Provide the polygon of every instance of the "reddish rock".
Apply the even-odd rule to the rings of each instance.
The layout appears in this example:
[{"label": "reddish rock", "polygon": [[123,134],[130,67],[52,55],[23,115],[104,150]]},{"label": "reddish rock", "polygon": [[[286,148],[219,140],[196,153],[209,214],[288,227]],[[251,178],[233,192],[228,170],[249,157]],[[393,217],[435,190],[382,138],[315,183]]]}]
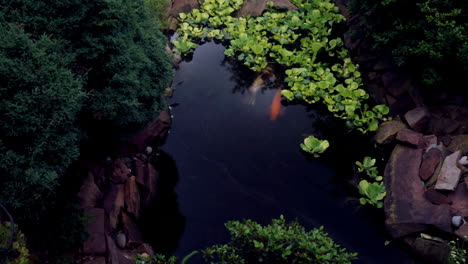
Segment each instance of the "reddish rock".
[{"label": "reddish rock", "polygon": [[387,144],[392,142],[398,132],[403,129],[407,128],[406,124],[398,120],[390,120],[392,121],[388,121],[384,122],[380,125],[375,137],[375,141],[379,144]]},{"label": "reddish rock", "polygon": [[254,16],[260,16],[268,7],[267,3],[270,1],[274,2],[273,3],[275,8],[279,9],[288,10],[297,10],[297,7],[287,0],[245,0],[243,5],[237,14],[238,17],[247,16],[247,15]]},{"label": "reddish rock", "polygon": [[114,183],[125,183],[127,180],[130,173],[130,171],[123,160],[119,158],[115,160],[110,168],[112,170],[110,176],[111,174],[110,180]]},{"label": "reddish rock", "polygon": [[123,230],[125,233],[127,237],[128,242],[127,245],[132,248],[137,247],[143,243],[143,237],[140,230],[135,222],[133,218],[124,212],[122,214],[122,218]]},{"label": "reddish rock", "polygon": [[401,129],[397,134],[396,139],[401,142],[404,143],[408,144],[414,147],[423,147],[424,145],[423,135],[410,129]]},{"label": "reddish rock", "polygon": [[126,211],[131,214],[132,214],[137,218],[139,218],[140,214],[140,197],[138,189],[136,182],[136,178],[135,176],[131,176],[125,185],[125,201]]},{"label": "reddish rock", "polygon": [[442,153],[439,149],[435,148],[431,148],[424,156],[422,162],[419,173],[420,178],[425,181],[427,181],[434,173],[437,167],[442,160]]},{"label": "reddish rock", "polygon": [[[455,234],[466,241],[468,241],[468,222],[465,222],[464,224],[457,229],[455,230]],[[466,220],[468,220],[467,218]]]},{"label": "reddish rock", "polygon": [[453,215],[457,215],[465,217],[468,217],[468,190],[465,185],[464,183],[459,183],[455,191],[451,196],[453,202],[451,206]]},{"label": "reddish rock", "polygon": [[133,258],[134,257],[127,254],[123,251],[117,248],[117,247],[113,239],[109,236],[107,236],[107,245],[108,261],[106,261],[110,264],[134,264]]},{"label": "reddish rock", "polygon": [[433,133],[437,135],[447,135],[451,134],[455,131],[457,130],[460,125],[457,121],[452,120],[448,118],[440,117],[442,118],[431,118],[430,122],[429,123],[429,130]]},{"label": "reddish rock", "polygon": [[446,157],[444,161],[437,180],[435,187],[438,190],[454,190],[458,184],[461,175],[461,171],[458,167],[457,164],[462,152],[458,151]]},{"label": "reddish rock", "polygon": [[146,207],[150,205],[154,200],[156,195],[157,185],[156,187],[158,176],[159,178],[159,174],[158,172],[151,163],[147,163],[147,172],[145,175],[145,187],[147,188],[148,192],[144,200],[144,206]]},{"label": "reddish rock", "polygon": [[412,110],[407,112],[405,115],[405,119],[411,128],[417,131],[421,131],[426,127],[427,123],[430,119],[430,114],[428,110],[424,107],[417,107]]},{"label": "reddish rock", "polygon": [[446,195],[436,190],[432,187],[428,189],[427,189],[425,193],[425,195],[426,199],[433,203],[438,205],[443,204],[449,204],[452,202],[448,195]]},{"label": "reddish rock", "polygon": [[111,227],[115,229],[118,223],[120,214],[124,207],[125,188],[123,184],[117,184],[119,185],[112,184],[103,199],[103,207],[109,216],[109,220]]},{"label": "reddish rock", "polygon": [[83,251],[85,254],[96,255],[104,255],[106,252],[105,224],[105,213],[103,209],[99,208],[90,208],[85,210],[86,214],[90,216],[90,219],[88,223],[87,228],[89,233],[89,237],[83,244]]},{"label": "reddish rock", "polygon": [[187,13],[191,12],[194,9],[198,9],[200,6],[198,0],[172,0],[172,5],[169,14],[174,17],[178,17],[179,12],[180,13]]},{"label": "reddish rock", "polygon": [[437,140],[437,136],[433,135],[425,135],[427,136],[423,136],[424,146],[426,148],[427,148],[432,145],[437,145],[438,141]]},{"label": "reddish rock", "polygon": [[384,175],[385,185],[387,193],[384,204],[387,228],[392,237],[397,238],[413,233],[425,231],[429,228],[434,227],[447,232],[451,232],[451,222],[450,207],[446,205],[435,205],[425,199],[424,194],[425,190],[422,182],[419,177],[419,169],[422,157],[422,149],[416,149],[400,145],[397,145],[393,151],[386,167]]},{"label": "reddish rock", "polygon": [[102,195],[101,191],[95,183],[93,173],[89,172],[85,180],[80,188],[80,190],[78,194],[79,203],[81,208],[94,208],[101,197]]}]

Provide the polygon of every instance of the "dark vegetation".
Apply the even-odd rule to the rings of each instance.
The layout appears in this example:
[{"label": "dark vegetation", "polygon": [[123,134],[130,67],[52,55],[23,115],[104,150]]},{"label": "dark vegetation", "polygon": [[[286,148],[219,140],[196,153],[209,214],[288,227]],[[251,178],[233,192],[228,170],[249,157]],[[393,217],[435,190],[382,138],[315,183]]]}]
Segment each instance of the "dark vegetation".
[{"label": "dark vegetation", "polygon": [[426,92],[447,90],[467,96],[468,92],[462,84],[464,76],[468,69],[468,23],[467,2],[462,0],[418,0],[414,1],[396,0],[375,1],[371,0],[351,0],[351,11],[353,15],[358,15],[367,36],[374,41],[376,50],[385,51],[390,50],[395,61],[403,70],[413,73],[421,85],[425,88]]},{"label": "dark vegetation", "polygon": [[[76,206],[72,206],[73,198],[65,198],[70,204],[62,202],[64,193],[62,182],[66,182],[66,177],[74,177],[66,169],[79,158],[82,144],[87,140],[96,140],[96,135],[111,135],[115,138],[127,136],[156,117],[164,105],[161,95],[173,76],[169,57],[164,50],[165,38],[159,30],[159,24],[149,12],[143,0],[62,0],[54,1],[18,0],[6,1],[0,0],[0,7],[0,113],[0,203],[7,207],[21,226],[46,222],[50,215],[60,215],[69,219],[57,219],[55,228],[62,229],[52,232],[64,247],[78,245],[83,239],[83,216]],[[42,229],[40,224],[33,229]],[[48,237],[51,242],[56,238]]]}]

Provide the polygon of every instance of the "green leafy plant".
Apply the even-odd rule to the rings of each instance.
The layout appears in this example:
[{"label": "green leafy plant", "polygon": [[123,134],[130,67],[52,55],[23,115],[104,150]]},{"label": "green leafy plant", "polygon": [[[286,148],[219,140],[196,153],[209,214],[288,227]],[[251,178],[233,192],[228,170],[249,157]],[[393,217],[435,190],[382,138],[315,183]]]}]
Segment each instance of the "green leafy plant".
[{"label": "green leafy plant", "polygon": [[366,204],[370,204],[375,206],[378,208],[382,208],[383,206],[383,200],[386,195],[385,187],[383,183],[384,182],[371,182],[371,183],[366,180],[361,180],[358,185],[358,189],[361,195],[365,196],[361,198],[360,199],[360,203],[364,205]]},{"label": "green leafy plant", "polygon": [[[168,257],[160,254],[156,254],[153,258],[145,254],[138,254],[134,259],[136,264],[177,264],[177,260],[176,257],[172,256]],[[182,259],[180,263],[181,264],[186,264],[189,259],[200,252],[196,251],[193,251]]]},{"label": "green leafy plant", "polygon": [[448,264],[466,264],[467,262],[468,256],[467,251],[464,246],[465,246],[465,242],[460,242],[460,240],[458,239],[454,241],[450,241],[451,250],[449,255]]},{"label": "green leafy plant", "polygon": [[384,178],[382,176],[378,176],[378,171],[376,165],[375,167],[376,159],[372,159],[371,157],[366,156],[363,161],[362,164],[360,161],[356,161],[356,165],[358,166],[358,172],[365,173],[370,177],[378,181],[380,181]]},{"label": "green leafy plant", "polygon": [[310,153],[314,155],[314,157],[319,157],[319,154],[322,154],[329,146],[329,142],[326,140],[322,140],[318,139],[313,136],[310,136],[304,139],[304,143],[301,143],[300,146],[304,151]]},{"label": "green leafy plant", "polygon": [[297,222],[293,222],[287,223],[282,216],[278,219],[274,219],[271,224],[267,226],[263,226],[251,220],[246,220],[242,222],[236,221],[228,222],[226,226],[230,232],[231,236],[231,240],[226,244],[216,245],[203,250],[204,258],[208,263],[215,264],[249,264],[258,263],[281,264],[287,263],[346,264],[350,264],[352,260],[356,259],[357,253],[349,253],[338,245],[323,231],[323,227],[307,231]]},{"label": "green leafy plant", "polygon": [[[29,259],[29,251],[26,246],[25,238],[23,233],[19,231],[17,226],[15,226],[15,231],[13,243],[12,247],[6,254],[7,259],[5,264],[30,264],[31,262]],[[8,222],[4,223],[0,222],[0,248],[6,248],[11,234],[11,223]],[[1,254],[0,257],[4,257]]]}]

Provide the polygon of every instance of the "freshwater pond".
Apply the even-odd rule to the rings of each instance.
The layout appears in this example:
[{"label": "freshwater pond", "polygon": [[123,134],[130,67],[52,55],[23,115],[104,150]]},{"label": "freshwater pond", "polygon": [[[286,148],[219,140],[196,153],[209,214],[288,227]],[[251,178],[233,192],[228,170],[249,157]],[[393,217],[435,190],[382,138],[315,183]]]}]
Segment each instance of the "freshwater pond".
[{"label": "freshwater pond", "polygon": [[[228,233],[224,226],[225,221],[249,218],[266,225],[273,218],[283,215],[289,220],[298,219],[300,223],[308,229],[323,225],[325,229],[336,242],[351,251],[359,253],[359,259],[353,263],[376,264],[415,263],[407,254],[392,244],[384,245],[388,238],[384,230],[382,212],[359,205],[352,187],[352,161],[364,158],[369,139],[365,137],[348,136],[342,123],[331,117],[325,111],[301,105],[283,105],[281,112],[276,120],[270,120],[270,108],[276,89],[266,89],[258,92],[254,104],[249,104],[250,95],[246,90],[255,76],[238,70],[239,66],[225,59],[222,45],[207,42],[196,50],[191,61],[181,63],[174,80],[175,94],[169,103],[177,105],[173,107],[173,128],[166,142],[162,147],[161,160],[161,178],[164,186],[169,186],[169,191],[163,191],[160,195],[165,201],[155,206],[158,217],[148,225],[159,226],[151,235],[158,237],[152,242],[156,249],[182,257],[195,250],[228,240]],[[306,136],[311,134],[330,141],[331,147],[322,159],[311,159],[301,152],[299,144]],[[192,258],[189,264],[202,264],[200,259]]]}]

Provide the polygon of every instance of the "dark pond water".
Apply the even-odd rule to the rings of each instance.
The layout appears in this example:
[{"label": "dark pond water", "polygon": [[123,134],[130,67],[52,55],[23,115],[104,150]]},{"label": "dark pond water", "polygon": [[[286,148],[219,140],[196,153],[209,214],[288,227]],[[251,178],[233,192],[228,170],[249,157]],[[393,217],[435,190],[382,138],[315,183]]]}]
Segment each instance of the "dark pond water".
[{"label": "dark pond water", "polygon": [[[182,257],[194,250],[205,248],[210,245],[228,241],[228,234],[223,226],[226,221],[247,218],[266,224],[283,214],[289,220],[297,219],[307,228],[323,226],[335,241],[351,251],[359,252],[359,260],[354,263],[404,264],[413,262],[403,251],[392,245],[384,246],[386,239],[381,212],[359,206],[349,183],[352,173],[351,162],[363,158],[365,147],[362,138],[347,137],[344,128],[320,110],[298,105],[285,106],[277,120],[271,122],[268,111],[276,90],[269,89],[258,92],[254,105],[248,104],[248,93],[243,93],[253,79],[252,75],[236,71],[237,65],[224,61],[223,46],[208,42],[197,49],[191,62],[182,62],[173,82],[176,92],[170,103],[178,103],[173,109],[174,121],[171,133],[163,147],[161,178],[165,185],[175,187],[175,192],[168,191],[160,195],[171,202],[163,202],[155,207],[159,210],[157,222],[151,222],[155,226],[161,226],[155,234],[160,239],[155,248],[168,252],[174,250],[174,254]],[[310,134],[329,139],[333,146],[323,159],[309,159],[300,151],[299,144],[305,136]],[[191,259],[190,264],[203,263],[197,259]],[[169,238],[181,238],[177,241]]]}]

